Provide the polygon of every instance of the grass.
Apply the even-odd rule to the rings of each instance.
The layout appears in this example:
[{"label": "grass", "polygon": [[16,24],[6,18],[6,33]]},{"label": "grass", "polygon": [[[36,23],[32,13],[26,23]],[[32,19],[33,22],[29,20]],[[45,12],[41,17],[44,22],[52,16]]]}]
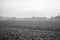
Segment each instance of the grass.
[{"label": "grass", "polygon": [[39,21],[34,22],[28,21],[0,21],[0,40],[60,40],[60,23],[59,25],[60,21],[43,21],[45,22],[41,21],[43,22]]}]

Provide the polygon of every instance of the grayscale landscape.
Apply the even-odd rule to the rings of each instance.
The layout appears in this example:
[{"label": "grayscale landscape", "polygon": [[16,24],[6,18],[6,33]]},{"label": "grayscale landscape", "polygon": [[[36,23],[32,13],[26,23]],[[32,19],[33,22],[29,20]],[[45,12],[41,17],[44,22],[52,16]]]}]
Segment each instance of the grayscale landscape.
[{"label": "grayscale landscape", "polygon": [[0,40],[60,40],[60,0],[0,0]]}]

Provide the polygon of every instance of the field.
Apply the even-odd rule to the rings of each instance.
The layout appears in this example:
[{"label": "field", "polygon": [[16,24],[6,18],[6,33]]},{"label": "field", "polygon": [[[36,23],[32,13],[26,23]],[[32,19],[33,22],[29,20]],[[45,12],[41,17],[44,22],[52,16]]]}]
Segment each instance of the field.
[{"label": "field", "polygon": [[60,40],[60,20],[48,20],[42,21],[44,20],[40,21],[30,21],[32,20],[28,21],[23,21],[25,20],[21,21],[23,20],[17,20],[19,21],[15,20],[10,21],[12,20],[1,20],[0,23],[0,40]]}]

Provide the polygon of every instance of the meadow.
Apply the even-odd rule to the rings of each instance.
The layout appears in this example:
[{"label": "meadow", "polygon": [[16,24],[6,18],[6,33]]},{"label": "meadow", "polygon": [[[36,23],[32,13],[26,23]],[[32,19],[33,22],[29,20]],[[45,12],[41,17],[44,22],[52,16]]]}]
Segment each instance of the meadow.
[{"label": "meadow", "polygon": [[60,40],[60,20],[45,20],[33,21],[34,20],[30,21],[32,20],[27,21],[25,20],[0,20],[0,40]]}]

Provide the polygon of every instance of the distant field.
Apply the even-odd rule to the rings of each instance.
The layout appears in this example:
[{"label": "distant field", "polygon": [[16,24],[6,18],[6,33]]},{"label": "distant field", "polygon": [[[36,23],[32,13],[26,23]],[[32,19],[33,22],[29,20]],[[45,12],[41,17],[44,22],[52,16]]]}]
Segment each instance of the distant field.
[{"label": "distant field", "polygon": [[21,21],[23,20],[18,21],[14,20],[16,21],[3,20],[1,21],[0,22],[0,40],[60,40],[60,21],[54,20],[55,21],[51,20],[39,21]]},{"label": "distant field", "polygon": [[52,30],[59,31],[60,31],[60,19],[59,21],[57,20],[53,20],[55,21],[51,20],[39,21],[21,21],[23,20],[17,21],[18,20],[13,21],[5,20],[6,21],[2,20],[4,21],[0,21],[0,27],[6,27],[19,28],[26,28],[31,29],[44,30],[50,30],[54,31]]}]

